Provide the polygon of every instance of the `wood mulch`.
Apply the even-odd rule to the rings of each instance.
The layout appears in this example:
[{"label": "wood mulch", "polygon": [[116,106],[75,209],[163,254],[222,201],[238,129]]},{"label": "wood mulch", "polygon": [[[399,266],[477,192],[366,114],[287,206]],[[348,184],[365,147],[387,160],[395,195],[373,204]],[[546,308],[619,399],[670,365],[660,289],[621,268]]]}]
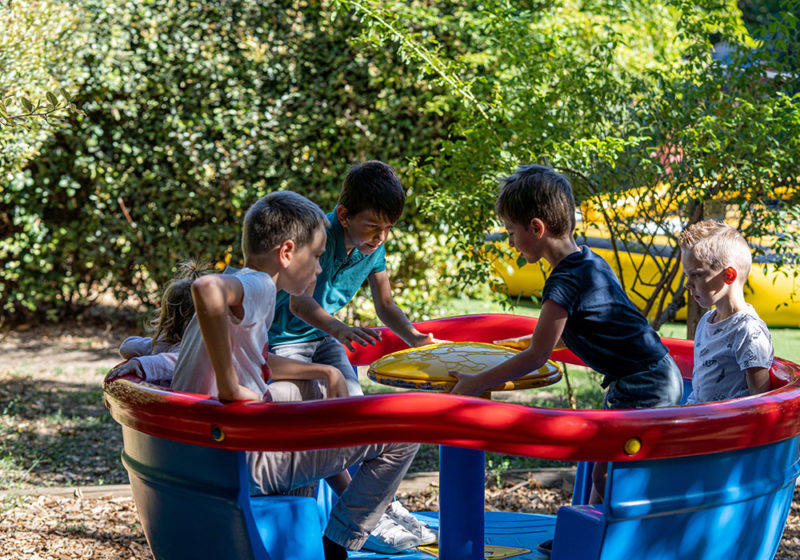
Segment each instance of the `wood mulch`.
[{"label": "wood mulch", "polygon": [[[119,461],[119,429],[103,409],[100,385],[102,374],[120,360],[115,348],[129,330],[120,325],[99,329],[87,329],[77,325],[62,325],[52,328],[0,332],[0,436],[0,491],[17,491],[0,496],[0,560],[93,559],[151,560],[151,556],[131,497],[93,492],[85,496],[77,489],[70,495],[38,495],[37,488],[70,485],[105,485],[127,482]],[[486,510],[554,514],[559,506],[570,503],[571,483],[563,481],[554,487],[544,487],[533,479],[521,475],[504,481],[502,489],[491,482],[486,491]],[[800,559],[800,494],[796,491],[777,560]],[[411,511],[438,511],[438,488],[426,487],[397,493]]]},{"label": "wood mulch", "polygon": [[100,498],[84,499],[78,496],[72,498],[42,495],[21,497],[14,506],[0,514],[0,560],[101,559],[140,560],[153,559],[139,523],[132,498],[127,497],[115,498],[110,496]]}]

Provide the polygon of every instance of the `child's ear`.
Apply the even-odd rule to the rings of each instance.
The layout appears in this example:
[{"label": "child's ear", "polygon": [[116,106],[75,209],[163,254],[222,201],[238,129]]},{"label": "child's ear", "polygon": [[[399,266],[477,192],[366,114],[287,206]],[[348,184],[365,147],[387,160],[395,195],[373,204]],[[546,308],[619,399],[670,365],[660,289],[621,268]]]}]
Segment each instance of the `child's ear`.
[{"label": "child's ear", "polygon": [[289,265],[292,259],[295,247],[294,241],[289,239],[284,241],[279,245],[277,251],[279,265],[283,268],[287,268]]},{"label": "child's ear", "polygon": [[728,267],[724,270],[725,276],[725,283],[729,285],[733,283],[737,279],[738,275],[737,270],[733,267]]},{"label": "child's ear", "polygon": [[538,237],[541,238],[546,228],[545,224],[541,219],[537,218],[532,218],[528,228]]},{"label": "child's ear", "polygon": [[340,205],[337,205],[336,210],[337,217],[340,223],[344,226],[349,216],[348,209]]}]

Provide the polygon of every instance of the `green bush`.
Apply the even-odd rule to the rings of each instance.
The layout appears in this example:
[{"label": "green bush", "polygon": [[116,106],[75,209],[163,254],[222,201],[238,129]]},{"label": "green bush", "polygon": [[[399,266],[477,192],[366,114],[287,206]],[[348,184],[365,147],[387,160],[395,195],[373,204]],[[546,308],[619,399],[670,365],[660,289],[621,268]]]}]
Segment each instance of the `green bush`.
[{"label": "green bush", "polygon": [[[240,262],[238,235],[243,211],[262,193],[292,188],[331,210],[350,162],[379,158],[395,166],[409,191],[409,207],[387,247],[399,302],[414,320],[437,315],[442,295],[481,289],[492,281],[481,246],[492,221],[497,177],[522,162],[550,162],[571,176],[579,200],[602,192],[615,199],[635,187],[655,187],[667,182],[673,194],[696,184],[710,187],[691,196],[694,205],[734,190],[756,224],[776,227],[800,212],[796,199],[779,211],[754,211],[751,198],[770,193],[774,176],[789,182],[797,178],[798,98],[795,79],[776,85],[764,80],[766,63],[797,71],[796,0],[783,0],[786,16],[768,41],[758,44],[747,35],[734,0],[587,1],[555,0],[512,3],[496,0],[463,2],[326,0],[232,1],[194,0],[42,0],[26,6],[15,0],[12,5],[43,21],[36,74],[18,79],[35,87],[29,95],[46,95],[51,73],[69,86],[84,114],[71,115],[68,128],[33,130],[21,140],[26,150],[0,150],[0,267],[0,306],[4,320],[58,319],[111,293],[118,301],[151,306],[179,259]],[[712,41],[721,37],[734,45],[736,67],[710,61]],[[688,156],[670,170],[655,155],[676,141]],[[350,320],[369,320],[374,315],[364,296],[348,311]],[[611,224],[623,232],[638,224]]]},{"label": "green bush", "polygon": [[[267,3],[253,1],[81,0],[73,5],[84,25],[71,33],[81,44],[72,61],[80,80],[77,101],[85,114],[73,116],[70,127],[56,131],[41,147],[38,156],[16,169],[9,167],[0,212],[14,215],[0,242],[0,262],[3,272],[0,301],[4,318],[12,320],[55,319],[74,312],[109,292],[119,301],[153,305],[159,286],[171,276],[174,264],[181,259],[239,262],[239,229],[243,212],[258,196],[276,189],[292,189],[313,199],[326,210],[332,209],[348,166],[355,161],[379,158],[395,166],[412,196],[417,184],[410,160],[430,157],[447,131],[447,116],[442,111],[441,93],[407,70],[394,50],[380,50],[350,41],[360,33],[361,24],[355,17],[338,14],[325,2],[288,1]],[[424,269],[432,252],[445,250],[430,242],[428,228],[412,202],[388,248],[399,271],[398,286],[404,288],[402,302],[430,314],[432,302],[446,289]]]}]

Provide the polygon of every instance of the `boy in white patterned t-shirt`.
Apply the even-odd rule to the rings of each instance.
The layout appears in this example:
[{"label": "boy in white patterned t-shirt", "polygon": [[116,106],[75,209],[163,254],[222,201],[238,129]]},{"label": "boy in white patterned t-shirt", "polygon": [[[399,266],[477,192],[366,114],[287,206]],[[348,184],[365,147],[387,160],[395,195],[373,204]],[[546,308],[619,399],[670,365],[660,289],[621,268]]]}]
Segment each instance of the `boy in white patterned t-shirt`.
[{"label": "boy in white patterned t-shirt", "polygon": [[[271,400],[268,384],[273,366],[275,379],[313,379],[320,370],[331,373],[327,388],[337,396],[348,394],[344,378],[338,369],[327,366],[315,366],[270,355],[268,365],[263,356],[274,311],[275,297],[278,290],[302,295],[320,271],[319,258],[325,249],[327,219],[318,206],[296,193],[281,191],[264,196],[249,209],[244,220],[242,240],[245,268],[232,275],[206,275],[195,281],[192,290],[196,312],[183,337],[172,385],[175,390],[207,394],[225,401],[248,400]],[[415,444],[394,443],[289,452],[247,452],[251,489],[260,494],[285,493],[336,474],[353,465],[360,464],[358,473],[343,491],[332,511],[323,538],[325,560],[347,559],[347,549],[358,550],[378,523],[402,480],[419,446]]]},{"label": "boy in white patterned t-shirt", "polygon": [[680,234],[681,261],[686,279],[686,287],[701,307],[712,308],[699,321],[695,335],[692,391],[687,400],[687,404],[728,399],[761,393],[770,390],[769,372],[774,356],[769,330],[751,305],[746,303],[743,289],[750,271],[752,260],[749,245],[737,230],[720,221],[708,220],[691,225]]}]

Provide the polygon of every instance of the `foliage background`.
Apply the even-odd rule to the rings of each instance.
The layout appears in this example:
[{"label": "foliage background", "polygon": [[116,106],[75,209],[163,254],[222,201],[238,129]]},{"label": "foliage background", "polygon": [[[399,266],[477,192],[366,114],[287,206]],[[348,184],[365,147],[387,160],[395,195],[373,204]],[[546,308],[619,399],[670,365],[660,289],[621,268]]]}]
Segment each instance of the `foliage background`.
[{"label": "foliage background", "polygon": [[[798,86],[798,18],[800,2],[787,0],[778,3],[776,17],[758,12],[752,32],[747,29],[735,2],[729,0],[645,2],[638,1],[480,2],[470,12],[484,39],[456,58],[443,51],[440,43],[410,29],[396,4],[343,0],[342,4],[358,11],[371,30],[365,38],[380,44],[400,43],[399,49],[459,101],[443,153],[447,159],[439,188],[426,198],[426,208],[452,226],[449,238],[469,260],[458,264],[467,281],[484,281],[490,272],[483,244],[495,194],[498,170],[509,172],[520,163],[548,162],[571,179],[577,201],[593,209],[601,229],[599,236],[609,238],[620,259],[629,251],[641,251],[661,272],[653,279],[643,277],[638,270],[622,285],[653,291],[643,311],[661,324],[686,302],[677,257],[677,233],[690,224],[708,217],[728,216],[752,241],[758,241],[776,266],[795,262],[798,248],[798,180],[800,176],[800,98]],[[655,248],[657,234],[666,238],[667,254],[663,257]],[[716,204],[722,211],[709,211]]]},{"label": "foliage background", "polygon": [[326,2],[283,1],[266,4],[252,1],[212,2],[83,0],[69,4],[50,0],[50,10],[70,13],[59,34],[71,53],[68,72],[43,61],[47,72],[76,90],[76,100],[84,113],[4,166],[0,210],[6,218],[0,254],[3,270],[1,303],[6,319],[54,319],[73,313],[105,291],[113,292],[119,300],[152,304],[159,285],[171,276],[174,264],[185,257],[214,262],[240,258],[238,238],[242,213],[261,194],[277,189],[294,189],[331,210],[349,163],[379,158],[397,167],[412,201],[390,245],[402,300],[414,307],[420,296],[405,292],[406,285],[431,297],[441,290],[430,270],[419,263],[436,251],[435,228],[425,227],[413,200],[416,182],[409,170],[409,159],[434,157],[449,122],[438,91],[406,70],[393,50],[365,49],[348,41],[362,26],[356,18],[333,14]]},{"label": "foliage background", "polygon": [[[765,192],[766,177],[797,177],[797,82],[788,80],[778,88],[762,86],[757,58],[797,71],[797,20],[787,16],[778,25],[754,2],[745,19],[780,39],[758,46],[744,27],[735,2],[570,0],[361,2],[328,0],[234,1],[122,0],[5,0],[26,21],[24,37],[3,21],[0,93],[41,97],[58,83],[83,111],[67,115],[64,124],[34,124],[31,130],[0,128],[0,267],[0,305],[4,322],[60,319],[78,312],[110,292],[120,301],[150,308],[179,259],[239,262],[239,225],[243,212],[261,193],[292,188],[331,210],[349,163],[379,158],[395,166],[409,191],[409,206],[387,247],[399,302],[415,320],[437,315],[443,296],[481,291],[492,282],[482,246],[489,228],[497,178],[521,162],[546,161],[570,173],[579,198],[660,184],[670,172],[676,189],[699,177],[736,175],[735,189],[755,180],[756,190],[741,191],[740,203]],[[711,44],[723,40],[737,47],[744,71],[735,74],[711,60]],[[678,137],[691,159],[669,169],[651,153]],[[348,318],[371,320],[363,295]],[[784,0],[769,7],[791,14],[792,3]],[[692,205],[715,194],[707,192],[691,197]],[[778,223],[793,211],[793,201],[779,214]]]}]

